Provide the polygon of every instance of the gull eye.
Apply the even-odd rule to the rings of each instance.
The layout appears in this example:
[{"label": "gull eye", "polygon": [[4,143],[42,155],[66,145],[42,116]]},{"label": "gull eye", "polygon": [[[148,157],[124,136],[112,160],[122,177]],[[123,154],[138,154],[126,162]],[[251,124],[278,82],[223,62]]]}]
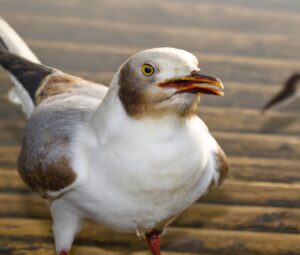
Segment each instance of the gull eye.
[{"label": "gull eye", "polygon": [[142,68],[141,66],[142,73],[146,76],[151,76],[154,72],[155,71],[154,67],[149,64],[143,64]]}]

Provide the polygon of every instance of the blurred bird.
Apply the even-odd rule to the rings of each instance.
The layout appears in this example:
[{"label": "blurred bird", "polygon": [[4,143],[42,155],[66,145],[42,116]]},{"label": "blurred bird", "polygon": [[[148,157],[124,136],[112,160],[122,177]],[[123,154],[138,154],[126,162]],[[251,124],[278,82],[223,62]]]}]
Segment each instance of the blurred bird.
[{"label": "blurred bird", "polygon": [[282,90],[277,94],[262,108],[262,112],[264,112],[272,107],[276,105],[284,104],[291,101],[295,100],[296,98],[300,96],[300,73],[295,73],[287,80]]},{"label": "blurred bird", "polygon": [[[202,196],[212,184],[220,184],[228,172],[228,166],[225,154],[209,132],[206,126],[196,114],[201,94],[223,95],[223,85],[219,79],[201,74],[196,57],[187,51],[171,48],[156,48],[140,52],[126,60],[114,75],[109,89],[102,85],[91,82],[44,65],[38,64],[6,51],[0,51],[0,63],[8,71],[17,89],[17,94],[29,119],[26,127],[21,151],[18,160],[18,171],[28,186],[50,201],[50,208],[53,221],[53,229],[57,254],[62,255],[68,254],[76,234],[80,231],[83,219],[90,219],[122,232],[134,232],[147,241],[153,255],[160,255],[160,236],[163,231],[179,214]],[[30,59],[37,62],[38,60],[21,39],[9,35],[16,35],[3,20],[0,34],[3,48],[13,51]],[[16,43],[20,43],[23,50],[18,50]]]}]

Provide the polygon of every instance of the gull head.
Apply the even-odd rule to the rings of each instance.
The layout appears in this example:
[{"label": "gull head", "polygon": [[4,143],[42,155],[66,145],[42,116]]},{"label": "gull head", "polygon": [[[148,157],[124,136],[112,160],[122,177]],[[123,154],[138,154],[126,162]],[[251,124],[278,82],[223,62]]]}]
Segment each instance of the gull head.
[{"label": "gull head", "polygon": [[125,110],[129,116],[137,118],[148,117],[159,117],[166,114],[171,114],[183,117],[187,117],[196,113],[200,100],[200,94],[210,94],[222,96],[224,88],[221,81],[217,78],[201,74],[197,58],[192,54],[183,50],[172,48],[156,48],[145,50],[138,53],[127,60],[119,69],[114,79],[118,87],[118,96]]}]

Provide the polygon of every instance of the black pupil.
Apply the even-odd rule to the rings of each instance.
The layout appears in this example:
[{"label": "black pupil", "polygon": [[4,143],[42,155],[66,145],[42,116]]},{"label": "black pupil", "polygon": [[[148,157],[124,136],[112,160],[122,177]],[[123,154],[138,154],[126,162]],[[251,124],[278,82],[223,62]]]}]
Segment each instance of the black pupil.
[{"label": "black pupil", "polygon": [[145,67],[144,70],[146,74],[148,74],[152,73],[152,68],[150,67]]}]

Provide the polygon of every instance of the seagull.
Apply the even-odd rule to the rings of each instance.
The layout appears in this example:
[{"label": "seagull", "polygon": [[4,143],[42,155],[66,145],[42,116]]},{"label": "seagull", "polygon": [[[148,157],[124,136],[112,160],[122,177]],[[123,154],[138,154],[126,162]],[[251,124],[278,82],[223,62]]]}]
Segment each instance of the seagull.
[{"label": "seagull", "polygon": [[287,80],[282,90],[277,94],[262,108],[262,112],[264,112],[268,110],[272,107],[279,104],[283,104],[294,100],[300,96],[300,73],[295,73]]},{"label": "seagull", "polygon": [[[207,192],[214,185],[220,185],[227,175],[228,167],[226,155],[210,133],[206,125],[196,114],[200,100],[200,95],[209,94],[223,96],[224,90],[222,82],[217,78],[200,73],[197,57],[186,51],[167,47],[144,50],[132,56],[121,65],[113,77],[109,88],[39,63],[36,57],[32,61],[22,56],[22,52],[13,53],[8,51],[11,47],[1,38],[6,50],[0,50],[0,63],[9,74],[19,93],[28,120],[18,161],[18,171],[21,177],[28,186],[49,201],[52,219],[56,253],[60,255],[68,255],[74,239],[86,218],[120,232],[135,233],[146,241],[153,255],[160,255],[160,241],[163,231],[175,218]],[[2,33],[3,38],[11,33]]]}]

